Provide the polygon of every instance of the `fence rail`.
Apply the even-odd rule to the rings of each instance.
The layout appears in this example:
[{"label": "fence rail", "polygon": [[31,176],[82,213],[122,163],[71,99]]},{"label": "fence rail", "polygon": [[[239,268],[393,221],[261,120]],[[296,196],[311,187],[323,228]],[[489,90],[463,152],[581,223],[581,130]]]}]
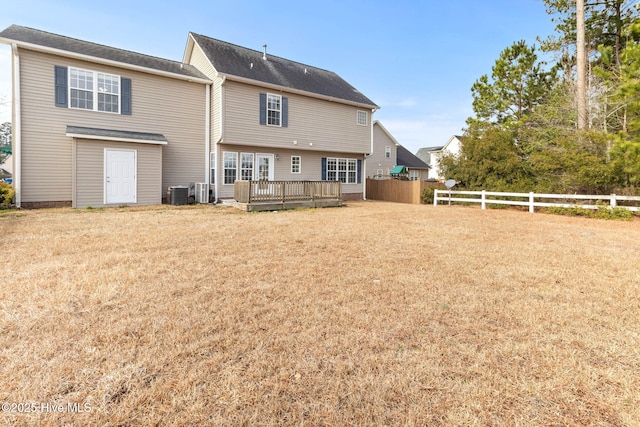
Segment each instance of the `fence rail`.
[{"label": "fence rail", "polygon": [[[529,207],[529,212],[533,213],[536,207],[558,207],[571,208],[598,209],[604,206],[590,203],[582,204],[568,202],[573,200],[596,201],[608,201],[610,208],[617,207],[640,213],[640,206],[628,206],[629,202],[635,202],[634,205],[640,205],[640,197],[636,196],[604,195],[551,194],[521,193],[478,191],[436,190],[434,192],[434,206],[436,206],[441,202],[481,203],[482,209],[486,209],[486,204],[496,204],[520,206],[525,206]],[[537,201],[537,199],[556,200],[553,202],[548,202]],[[454,196],[475,196],[473,197],[452,197]],[[622,206],[619,202],[625,203]]]},{"label": "fence rail", "polygon": [[270,202],[311,201],[329,199],[341,199],[341,191],[340,182],[332,181],[236,181],[234,185],[234,199],[239,203]]}]

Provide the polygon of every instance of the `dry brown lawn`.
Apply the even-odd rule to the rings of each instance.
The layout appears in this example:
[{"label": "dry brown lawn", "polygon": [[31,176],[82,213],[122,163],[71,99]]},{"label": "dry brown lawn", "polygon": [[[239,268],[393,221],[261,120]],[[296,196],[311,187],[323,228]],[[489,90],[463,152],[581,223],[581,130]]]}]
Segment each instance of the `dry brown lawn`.
[{"label": "dry brown lawn", "polygon": [[[619,222],[464,207],[420,206],[375,202],[353,202],[342,208],[249,214],[223,207],[164,207],[97,210],[42,210],[0,214],[2,261],[0,269],[0,401],[14,405],[0,415],[0,425],[299,425],[352,426],[387,425],[640,426],[640,221]],[[70,411],[75,402],[84,412]]]}]

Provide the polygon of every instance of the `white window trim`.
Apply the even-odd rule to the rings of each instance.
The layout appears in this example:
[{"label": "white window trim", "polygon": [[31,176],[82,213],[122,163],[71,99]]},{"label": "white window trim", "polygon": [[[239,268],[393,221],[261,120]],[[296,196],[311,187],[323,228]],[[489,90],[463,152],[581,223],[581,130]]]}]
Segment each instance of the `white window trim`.
[{"label": "white window trim", "polygon": [[238,164],[239,174],[237,174],[237,180],[245,180],[242,176],[244,170],[249,170],[249,168],[244,168],[243,165],[242,157],[246,155],[251,157],[251,178],[247,181],[253,180],[255,172],[256,164],[256,153],[241,152],[238,159]]},{"label": "white window trim", "polygon": [[[236,179],[237,181],[238,179],[239,157],[239,156],[238,152],[235,152],[223,151],[222,174],[222,184],[225,185],[229,186],[230,185],[234,185]],[[225,171],[227,170],[225,162],[226,162],[225,158],[225,154],[231,154],[235,155],[236,165],[235,169],[236,171],[234,183],[226,183],[226,176]]]},{"label": "white window trim", "polygon": [[[362,126],[367,126],[368,124],[368,112],[363,110],[357,110],[357,115],[356,119],[357,125]],[[362,123],[360,119],[361,115],[361,113],[364,118],[364,123]]]},{"label": "white window trim", "polygon": [[[276,94],[266,93],[266,106],[265,104],[266,111],[266,125],[274,127],[282,127],[282,96]],[[279,106],[280,106],[279,110],[271,109],[269,107],[269,97],[275,97],[279,99]],[[270,111],[278,111],[278,124],[269,124],[269,118],[270,120],[269,114]]]},{"label": "white window trim", "polygon": [[[303,156],[297,155],[292,155],[291,158],[291,173],[294,174],[300,174],[302,173],[302,169],[301,158]],[[298,165],[298,172],[294,172],[293,169],[294,164],[293,161],[294,158],[297,158],[298,162],[297,167]]]},{"label": "white window trim", "polygon": [[[74,67],[69,67],[67,86],[68,105],[70,109],[73,109],[87,111],[91,111],[110,114],[120,114],[122,99],[122,85],[121,76],[118,75],[100,72]],[[71,86],[71,80],[72,70],[79,71],[92,74],[93,86],[91,90],[93,99],[93,107],[92,109],[72,107],[71,94],[72,89],[78,89]],[[117,107],[117,111],[103,111],[98,109],[98,93],[99,95],[98,86],[98,74],[102,74],[106,76],[116,77],[118,81],[118,90],[117,94],[118,100]],[[110,95],[117,95],[113,93],[106,93]]]},{"label": "white window trim", "polygon": [[[344,184],[358,184],[358,174],[357,159],[353,158],[343,158],[327,157],[327,163],[326,168],[327,180],[329,180],[329,174],[330,170],[329,168],[330,160],[335,160],[336,169],[330,171],[335,173],[335,181],[342,182],[339,178],[340,174],[340,161],[344,161],[346,166],[345,172],[346,174],[346,179]],[[353,181],[349,181],[350,172],[352,172],[354,177]],[[353,169],[350,169],[350,165],[353,165]]]}]

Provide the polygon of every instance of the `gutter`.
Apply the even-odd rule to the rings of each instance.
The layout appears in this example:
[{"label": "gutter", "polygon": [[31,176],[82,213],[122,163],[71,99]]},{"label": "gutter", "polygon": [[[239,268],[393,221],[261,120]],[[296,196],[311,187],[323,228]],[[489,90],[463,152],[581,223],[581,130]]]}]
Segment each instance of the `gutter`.
[{"label": "gutter", "polygon": [[377,111],[376,107],[371,109],[370,131],[370,135],[371,145],[370,152],[364,154],[364,167],[363,169],[364,175],[362,179],[363,185],[363,200],[367,200],[366,197],[366,180],[367,174],[366,176],[367,164],[367,158],[373,155],[374,149],[374,125],[377,121],[373,121],[373,114]]},{"label": "gutter", "polygon": [[13,76],[13,98],[12,102],[13,108],[12,139],[13,173],[13,181],[15,193],[15,203],[17,208],[21,208],[21,118],[21,105],[20,82],[20,61],[17,44],[12,42],[11,46],[12,50]]},{"label": "gutter", "polygon": [[[206,189],[210,183],[210,144],[211,140],[210,133],[211,125],[210,127],[211,117],[211,85],[206,85],[205,94],[205,181],[207,185]],[[207,203],[209,202],[207,194]]]},{"label": "gutter", "polygon": [[212,80],[188,76],[141,66],[126,63],[83,54],[76,53],[29,43],[22,42],[4,38],[0,38],[0,43],[15,45],[20,45],[21,48],[70,58],[122,68],[152,74],[198,83],[207,84],[211,84]]},{"label": "gutter", "polygon": [[220,104],[219,109],[219,118],[220,134],[219,138],[216,142],[215,147],[215,180],[214,184],[215,194],[214,203],[217,204],[219,200],[219,183],[221,175],[219,169],[220,161],[220,144],[223,140],[224,136],[224,110],[223,106],[225,98],[224,84],[226,80],[226,76],[223,76],[220,85],[220,91],[221,91],[219,100]]}]

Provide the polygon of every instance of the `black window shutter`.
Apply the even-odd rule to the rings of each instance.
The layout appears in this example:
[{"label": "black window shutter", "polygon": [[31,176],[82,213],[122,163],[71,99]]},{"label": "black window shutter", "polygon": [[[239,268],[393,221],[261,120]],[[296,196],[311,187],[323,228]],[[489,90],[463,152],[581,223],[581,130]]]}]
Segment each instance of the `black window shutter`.
[{"label": "black window shutter", "polygon": [[325,157],[321,158],[321,180],[325,181],[326,179],[327,181],[327,159],[328,158]]},{"label": "black window shutter", "polygon": [[132,95],[131,78],[121,78],[121,107],[120,111],[122,115],[132,115]]},{"label": "black window shutter", "polygon": [[267,116],[266,112],[267,108],[266,93],[260,93],[260,125],[266,125],[267,120]]},{"label": "black window shutter", "polygon": [[359,159],[357,161],[357,169],[356,173],[357,177],[357,182],[358,184],[362,183],[362,161],[363,160]]},{"label": "black window shutter", "polygon": [[67,67],[59,66],[55,66],[55,106],[58,107],[68,108],[68,95],[67,86],[68,82],[67,77],[68,71]]},{"label": "black window shutter", "polygon": [[288,98],[286,97],[282,97],[282,127],[288,127]]}]

